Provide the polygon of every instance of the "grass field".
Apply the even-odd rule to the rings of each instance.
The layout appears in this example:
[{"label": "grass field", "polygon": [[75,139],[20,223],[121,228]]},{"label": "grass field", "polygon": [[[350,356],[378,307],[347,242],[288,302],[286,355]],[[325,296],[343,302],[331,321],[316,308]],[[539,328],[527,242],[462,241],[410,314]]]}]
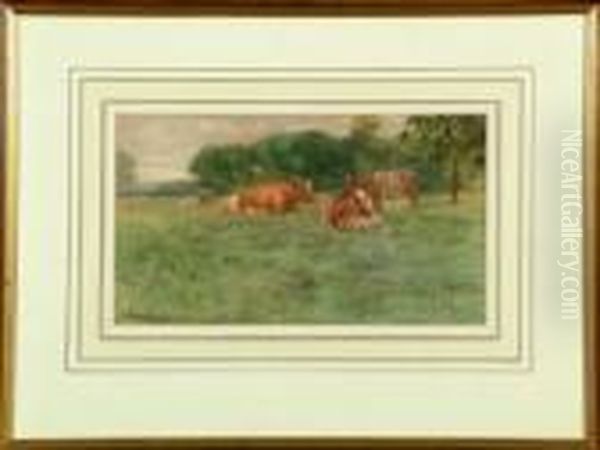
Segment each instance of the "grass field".
[{"label": "grass field", "polygon": [[304,323],[309,324],[453,324],[482,323],[484,319],[484,242],[483,203],[481,195],[466,194],[458,205],[449,204],[446,196],[424,196],[420,207],[414,210],[392,203],[381,227],[365,231],[341,232],[328,228],[321,222],[317,207],[309,205],[302,210],[282,216],[234,217],[223,212],[220,204],[180,199],[124,198],[118,200],[116,261],[117,279],[117,323],[246,324]]}]

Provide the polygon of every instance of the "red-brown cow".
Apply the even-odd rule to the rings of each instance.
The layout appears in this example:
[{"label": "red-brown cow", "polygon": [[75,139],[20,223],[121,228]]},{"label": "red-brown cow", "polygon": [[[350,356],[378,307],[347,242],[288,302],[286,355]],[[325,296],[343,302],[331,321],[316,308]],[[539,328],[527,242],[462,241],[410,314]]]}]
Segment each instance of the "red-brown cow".
[{"label": "red-brown cow", "polygon": [[413,206],[417,206],[419,200],[420,190],[418,173],[405,169],[398,170],[380,171],[351,175],[346,178],[347,185],[352,185],[363,188],[373,199],[376,209],[380,212],[383,208],[384,199],[389,199],[398,198],[407,200]]},{"label": "red-brown cow", "polygon": [[369,228],[379,224],[381,220],[372,198],[367,191],[362,188],[354,186],[347,186],[341,194],[330,202],[325,208],[324,213],[326,222],[331,226],[339,230],[352,230]]},{"label": "red-brown cow", "polygon": [[312,185],[310,181],[291,180],[293,181],[282,181],[259,184],[245,189],[229,198],[228,205],[229,212],[253,215],[259,213],[284,213],[293,210],[302,202],[309,202],[313,199]]}]

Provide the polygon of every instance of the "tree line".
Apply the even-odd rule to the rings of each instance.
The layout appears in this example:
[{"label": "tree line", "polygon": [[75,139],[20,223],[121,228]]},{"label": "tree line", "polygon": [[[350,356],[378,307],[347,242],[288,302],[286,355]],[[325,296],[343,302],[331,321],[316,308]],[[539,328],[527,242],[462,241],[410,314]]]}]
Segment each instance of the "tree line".
[{"label": "tree line", "polygon": [[[422,191],[447,189],[452,202],[458,202],[460,192],[482,176],[485,163],[485,117],[480,115],[426,115],[409,117],[403,129],[396,134],[384,133],[381,117],[372,115],[355,116],[347,136],[337,136],[318,130],[274,134],[252,143],[210,144],[201,147],[190,162],[189,170],[196,180],[195,189],[215,195],[225,195],[253,183],[276,179],[295,177],[311,180],[316,190],[323,191],[338,190],[343,186],[347,175],[381,170],[410,169],[418,173]],[[117,184],[125,185],[134,178],[135,164],[130,156],[117,154]]]},{"label": "tree line", "polygon": [[189,166],[201,187],[219,194],[227,194],[243,186],[263,180],[293,176],[312,180],[316,190],[332,190],[341,188],[347,174],[404,168],[413,170],[419,174],[423,190],[437,190],[447,187],[453,202],[458,201],[459,192],[482,174],[485,161],[485,117],[478,115],[444,115],[410,116],[402,131],[392,136],[382,134],[382,121],[378,116],[367,115],[354,118],[350,131],[346,136],[339,137],[317,130],[272,135],[253,143],[239,144],[206,145],[199,150]]}]

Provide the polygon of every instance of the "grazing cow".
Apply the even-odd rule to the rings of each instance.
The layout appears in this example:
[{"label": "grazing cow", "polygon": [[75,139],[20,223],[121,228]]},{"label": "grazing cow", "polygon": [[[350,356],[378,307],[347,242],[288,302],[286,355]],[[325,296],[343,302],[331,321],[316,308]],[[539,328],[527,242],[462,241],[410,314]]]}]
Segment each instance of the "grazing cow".
[{"label": "grazing cow", "polygon": [[354,185],[362,188],[370,194],[378,211],[382,211],[384,199],[398,198],[408,200],[412,206],[417,206],[420,193],[418,173],[405,169],[398,170],[380,171],[351,175],[347,176],[347,185]]},{"label": "grazing cow", "polygon": [[330,202],[325,208],[324,213],[325,219],[329,225],[338,230],[353,230],[370,228],[380,223],[380,217],[376,208],[373,200],[367,191],[362,188],[354,186],[347,186],[341,194]]},{"label": "grazing cow", "polygon": [[228,208],[230,212],[252,215],[259,213],[284,213],[293,210],[301,203],[305,202],[309,202],[313,199],[312,184],[310,181],[298,180],[284,181],[265,183],[249,187],[228,198]]}]

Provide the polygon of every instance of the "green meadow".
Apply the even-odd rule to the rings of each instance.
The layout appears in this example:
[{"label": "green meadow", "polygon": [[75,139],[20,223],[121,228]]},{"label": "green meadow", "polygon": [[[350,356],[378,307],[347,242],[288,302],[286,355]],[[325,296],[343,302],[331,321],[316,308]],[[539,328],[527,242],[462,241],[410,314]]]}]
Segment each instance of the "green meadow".
[{"label": "green meadow", "polygon": [[483,198],[480,193],[464,192],[458,204],[451,204],[446,193],[422,195],[419,207],[412,209],[396,202],[388,202],[383,225],[369,230],[340,232],[323,224],[318,205],[309,205],[289,214],[246,217],[227,214],[221,201],[201,201],[191,198],[125,197],[118,199],[116,245],[117,323],[196,324],[470,324],[484,322],[484,247]]}]

